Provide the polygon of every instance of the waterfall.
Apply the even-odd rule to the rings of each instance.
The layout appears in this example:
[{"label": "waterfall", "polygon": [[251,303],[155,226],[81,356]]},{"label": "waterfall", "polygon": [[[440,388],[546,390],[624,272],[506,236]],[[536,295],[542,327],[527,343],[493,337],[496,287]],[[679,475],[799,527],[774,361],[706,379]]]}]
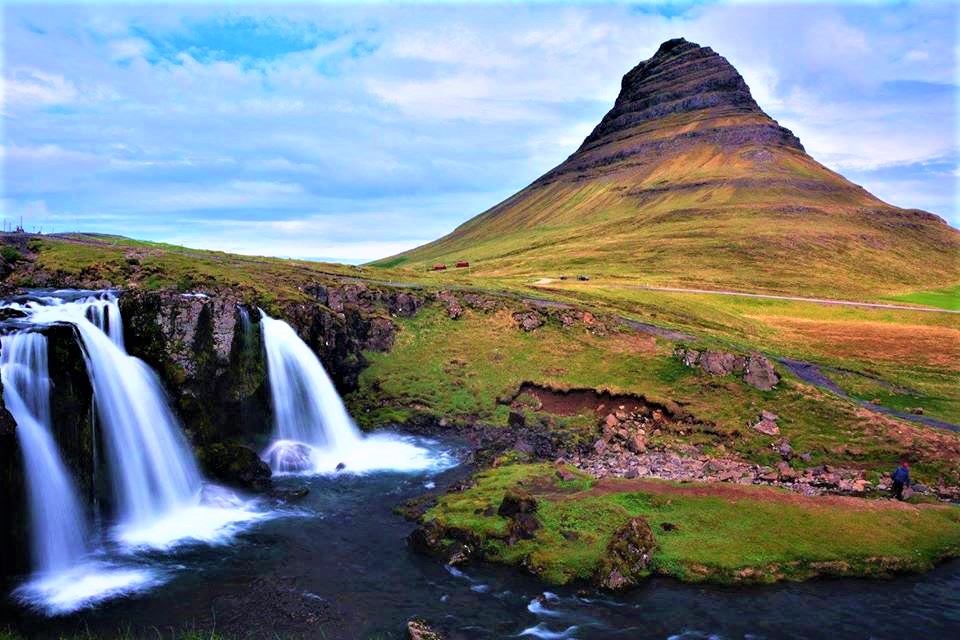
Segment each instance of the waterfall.
[{"label": "waterfall", "polygon": [[261,311],[261,329],[266,357],[274,420],[274,440],[262,456],[276,473],[327,473],[343,470],[353,473],[387,469],[409,471],[449,465],[450,459],[439,461],[431,458],[427,450],[412,443],[411,439],[389,434],[378,434],[365,437],[354,424],[332,382],[317,356],[286,322],[272,318]]},{"label": "waterfall", "polygon": [[119,308],[113,296],[44,307],[33,316],[38,321],[65,321],[75,325],[83,344],[88,371],[95,395],[97,412],[104,435],[113,486],[118,502],[121,522],[130,527],[146,526],[177,508],[182,508],[195,501],[201,486],[201,477],[192,454],[168,405],[159,381],[153,371],[139,359],[127,355],[124,350]]},{"label": "waterfall", "polygon": [[261,321],[273,406],[276,439],[294,441],[317,447],[341,449],[353,446],[360,440],[360,434],[350,418],[333,384],[318,358],[287,323],[265,315]]},{"label": "waterfall", "polygon": [[138,568],[125,568],[92,558],[88,529],[76,487],[58,451],[53,438],[50,405],[51,383],[49,379],[46,336],[38,333],[22,332],[0,337],[0,375],[2,379],[4,403],[17,423],[16,431],[23,457],[30,515],[30,545],[34,571],[31,579],[16,590],[15,595],[23,602],[50,615],[68,613],[108,598],[146,588],[159,582],[152,572]]},{"label": "waterfall", "polygon": [[83,349],[106,453],[106,463],[117,507],[118,535],[125,542],[164,546],[182,538],[209,539],[217,537],[219,528],[238,520],[251,519],[256,515],[243,509],[238,500],[229,509],[207,509],[187,515],[182,511],[200,506],[203,480],[192,452],[169,405],[159,379],[146,363],[127,354],[124,348],[122,320],[116,299],[110,292],[72,300],[48,298],[19,307],[28,313],[31,321],[40,324],[63,322],[72,324],[78,332]]},{"label": "waterfall", "polygon": [[45,575],[63,571],[77,564],[87,553],[87,529],[77,490],[53,441],[50,408],[50,380],[48,370],[46,337],[38,333],[22,332],[0,338],[0,374],[2,378],[4,403],[17,423],[17,433],[23,457],[30,513],[31,549],[34,570]]}]

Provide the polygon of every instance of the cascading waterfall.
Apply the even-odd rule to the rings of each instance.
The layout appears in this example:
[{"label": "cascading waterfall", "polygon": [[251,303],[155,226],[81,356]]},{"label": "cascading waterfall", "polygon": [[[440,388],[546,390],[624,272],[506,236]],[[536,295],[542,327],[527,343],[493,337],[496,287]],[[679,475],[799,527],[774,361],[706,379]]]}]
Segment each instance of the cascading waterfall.
[{"label": "cascading waterfall", "polygon": [[53,438],[50,408],[50,381],[47,362],[47,340],[43,334],[22,332],[0,338],[0,374],[2,378],[4,403],[18,425],[17,434],[23,456],[30,512],[31,548],[34,571],[43,574],[61,572],[79,563],[88,552],[88,532],[77,490],[64,464]]},{"label": "cascading waterfall", "polygon": [[[110,292],[70,300],[48,297],[16,307],[27,313],[31,322],[38,324],[64,322],[72,324],[78,332],[83,348],[106,452],[106,461],[115,497],[118,525],[115,533],[123,543],[165,546],[182,539],[212,540],[221,537],[223,527],[236,521],[253,519],[259,515],[244,508],[238,499],[225,499],[223,491],[203,491],[203,480],[191,451],[171,410],[157,375],[142,361],[127,354],[124,348],[121,313],[116,299]],[[208,496],[216,495],[214,508],[201,503],[202,493]]]},{"label": "cascading waterfall", "polygon": [[449,465],[451,458],[432,459],[427,449],[416,446],[410,439],[390,434],[380,434],[364,437],[349,416],[340,397],[318,358],[287,323],[270,317],[261,311],[261,328],[266,356],[274,418],[274,440],[263,456],[275,473],[326,473],[342,470],[355,473],[386,469],[409,471]]},{"label": "cascading waterfall", "polygon": [[50,405],[51,382],[49,376],[46,337],[40,333],[20,332],[0,338],[0,375],[2,379],[4,403],[17,423],[17,435],[23,457],[30,515],[31,551],[34,572],[31,580],[16,590],[17,596],[26,603],[52,614],[66,613],[111,596],[140,589],[155,582],[155,577],[143,570],[122,568],[91,558],[89,532],[77,489],[63,461],[53,438]]},{"label": "cascading waterfall", "polygon": [[82,340],[88,369],[96,400],[97,412],[103,429],[114,491],[118,498],[120,520],[126,528],[137,530],[148,527],[173,511],[196,502],[202,481],[195,461],[168,405],[159,381],[148,365],[124,352],[119,307],[112,295],[102,298],[42,307],[32,316],[35,321],[67,321],[75,326]]}]

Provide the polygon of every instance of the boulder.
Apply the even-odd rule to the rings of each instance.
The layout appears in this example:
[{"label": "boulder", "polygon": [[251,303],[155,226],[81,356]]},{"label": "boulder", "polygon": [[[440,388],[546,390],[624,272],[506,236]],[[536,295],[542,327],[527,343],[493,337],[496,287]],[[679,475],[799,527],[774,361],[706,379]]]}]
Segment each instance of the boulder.
[{"label": "boulder", "polygon": [[768,391],[774,388],[779,382],[779,377],[769,359],[757,352],[752,352],[748,358],[743,380],[748,384],[760,390]]},{"label": "boulder", "polygon": [[594,581],[602,588],[612,590],[623,590],[637,585],[639,581],[648,575],[653,553],[657,545],[648,523],[643,517],[634,517],[614,533],[600,562]]},{"label": "boulder", "polygon": [[533,331],[544,324],[544,320],[542,316],[535,311],[527,311],[525,312],[518,312],[513,314],[513,318],[518,327],[527,332]]},{"label": "boulder", "polygon": [[725,352],[707,350],[703,352],[699,360],[699,364],[704,371],[710,374],[719,376],[742,372],[746,366],[746,359],[745,357]]},{"label": "boulder", "polygon": [[538,519],[531,513],[518,513],[510,520],[509,531],[509,542],[514,543],[519,539],[533,539],[536,533],[542,526]]},{"label": "boulder", "polygon": [[269,489],[271,485],[271,469],[253,450],[243,445],[216,443],[203,448],[200,452],[200,459],[208,476],[229,483],[260,491]]},{"label": "boulder", "polygon": [[413,550],[419,553],[426,554],[436,554],[441,548],[444,533],[443,528],[439,526],[433,521],[429,521],[420,525],[411,532],[407,538],[408,546]]},{"label": "boulder", "polygon": [[525,427],[525,417],[522,413],[515,411],[511,411],[508,416],[508,423],[509,427],[518,429]]},{"label": "boulder", "polygon": [[500,516],[511,518],[519,514],[527,514],[536,512],[538,505],[536,500],[530,493],[518,488],[512,488],[506,492],[500,505],[497,512]]},{"label": "boulder", "polygon": [[271,468],[280,472],[294,473],[308,470],[314,466],[312,448],[305,444],[289,441],[277,441],[265,452],[265,458],[269,464],[268,472]]},{"label": "boulder", "polygon": [[408,293],[400,293],[390,301],[389,307],[391,314],[403,317],[411,317],[416,314],[420,306],[420,300],[416,297]]}]

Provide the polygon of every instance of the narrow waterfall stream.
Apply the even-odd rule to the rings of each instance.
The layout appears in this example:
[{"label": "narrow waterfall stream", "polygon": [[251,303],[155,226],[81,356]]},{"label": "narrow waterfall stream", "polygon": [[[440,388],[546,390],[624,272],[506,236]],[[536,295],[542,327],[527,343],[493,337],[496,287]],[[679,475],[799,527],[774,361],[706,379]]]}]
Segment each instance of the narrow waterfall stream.
[{"label": "narrow waterfall stream", "polygon": [[362,473],[377,470],[412,471],[449,466],[454,463],[447,459],[438,459],[425,449],[414,444],[410,438],[384,433],[364,436],[352,421],[337,391],[319,359],[287,322],[271,318],[262,312],[261,323],[274,416],[274,440],[263,455],[275,473],[328,473],[335,472]]},{"label": "narrow waterfall stream", "polygon": [[4,403],[18,424],[17,434],[23,455],[28,490],[32,536],[30,553],[37,573],[49,574],[63,571],[79,563],[88,552],[88,531],[76,487],[62,459],[52,436],[50,405],[51,384],[48,372],[46,336],[36,333],[23,332],[0,338],[0,374],[2,378]]}]

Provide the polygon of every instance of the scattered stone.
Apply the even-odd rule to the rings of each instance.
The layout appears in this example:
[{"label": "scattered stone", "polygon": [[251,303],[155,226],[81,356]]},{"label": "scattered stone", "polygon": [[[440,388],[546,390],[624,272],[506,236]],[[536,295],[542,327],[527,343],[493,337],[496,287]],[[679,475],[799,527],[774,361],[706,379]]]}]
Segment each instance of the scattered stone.
[{"label": "scattered stone", "polygon": [[784,460],[790,460],[793,456],[794,451],[788,440],[784,438],[779,441],[775,443],[775,447],[778,452]]},{"label": "scattered stone", "polygon": [[762,416],[759,422],[756,423],[753,427],[755,430],[766,435],[773,436],[780,434],[780,430],[775,420],[771,420]]},{"label": "scattered stone", "polygon": [[910,410],[911,414],[918,415],[923,415],[924,411],[923,407],[915,407]]},{"label": "scattered stone", "polygon": [[611,413],[606,416],[605,422],[606,426],[611,427],[616,427],[620,424],[620,420],[615,414]]},{"label": "scattered stone", "polygon": [[463,309],[456,295],[448,291],[442,291],[437,293],[437,299],[446,306],[449,318],[453,320],[459,319],[462,315]]},{"label": "scattered stone", "polygon": [[792,482],[796,480],[798,476],[797,471],[792,468],[787,461],[780,461],[777,465],[778,472],[780,481],[788,482]]},{"label": "scattered stone", "polygon": [[407,622],[407,632],[408,640],[444,640],[444,636],[431,627],[423,618],[416,617]]}]

